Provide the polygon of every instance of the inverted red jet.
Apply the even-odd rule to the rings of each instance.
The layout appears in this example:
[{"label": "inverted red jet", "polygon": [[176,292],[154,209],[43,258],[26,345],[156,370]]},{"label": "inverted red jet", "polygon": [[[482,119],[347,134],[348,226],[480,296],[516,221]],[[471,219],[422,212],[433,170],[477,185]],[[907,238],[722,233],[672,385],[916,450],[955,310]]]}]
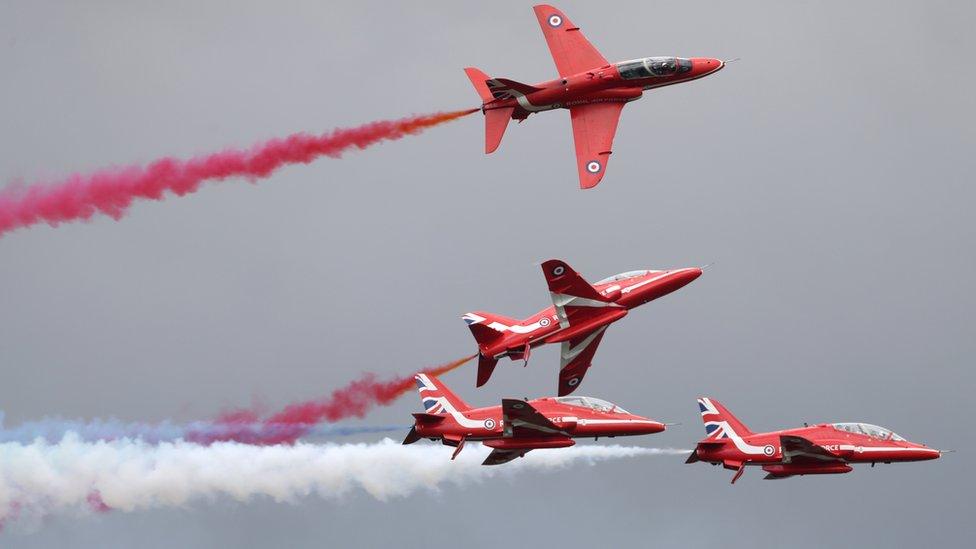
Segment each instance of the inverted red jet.
[{"label": "inverted red jet", "polygon": [[820,474],[837,474],[851,472],[851,463],[885,463],[928,460],[941,457],[940,451],[907,440],[885,428],[863,423],[827,423],[793,429],[763,433],[753,433],[715,399],[699,398],[698,402],[707,435],[688,458],[686,464],[702,461],[736,471],[732,483],[740,478],[746,466],[760,466],[768,473],[765,479],[780,479],[797,475]]},{"label": "inverted red jet", "polygon": [[498,148],[510,119],[524,120],[532,113],[564,108],[570,111],[576,150],[580,187],[585,189],[595,187],[604,176],[621,110],[626,103],[641,98],[643,91],[693,80],[715,73],[726,65],[723,61],[711,58],[649,57],[610,64],[589,42],[578,28],[557,8],[547,5],[537,5],[534,10],[559,73],[559,79],[530,85],[503,78],[491,78],[477,68],[469,67],[464,70],[482,99],[486,125],[486,153],[492,153]]},{"label": "inverted red jet", "polygon": [[631,309],[680,289],[700,276],[703,271],[699,268],[687,268],[674,270],[648,270],[632,271],[609,277],[591,285],[567,264],[559,260],[548,260],[541,265],[548,284],[553,305],[523,320],[517,320],[494,314],[478,311],[465,314],[462,318],[468,325],[479,347],[477,386],[482,386],[488,381],[499,359],[507,356],[514,360],[524,360],[527,364],[532,346],[556,343],[561,344],[561,364],[558,389],[559,396],[568,395],[577,388],[591,364],[597,348],[608,326],[626,316]]},{"label": "inverted red jet", "polygon": [[614,404],[592,397],[553,397],[531,400],[503,399],[501,405],[482,408],[471,408],[432,374],[418,374],[415,378],[425,412],[413,414],[416,422],[402,444],[411,444],[423,438],[442,441],[444,445],[456,447],[452,460],[460,453],[466,441],[478,441],[493,449],[482,465],[502,464],[524,455],[534,449],[562,448],[575,445],[574,438],[627,436],[657,433],[665,430],[665,424],[632,414]]}]

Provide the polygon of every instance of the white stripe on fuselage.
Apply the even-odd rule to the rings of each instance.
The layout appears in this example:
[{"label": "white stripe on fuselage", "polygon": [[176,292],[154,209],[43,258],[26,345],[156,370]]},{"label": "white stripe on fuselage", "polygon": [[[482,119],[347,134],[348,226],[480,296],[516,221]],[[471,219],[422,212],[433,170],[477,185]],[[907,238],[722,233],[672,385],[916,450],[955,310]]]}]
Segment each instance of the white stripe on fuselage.
[{"label": "white stripe on fuselage", "polygon": [[500,332],[510,331],[517,334],[523,335],[537,330],[542,327],[541,320],[529,325],[516,325],[510,326],[497,322],[488,323],[488,327]]},{"label": "white stripe on fuselage", "polygon": [[752,455],[764,455],[764,446],[756,446],[749,444],[732,429],[726,421],[720,421],[716,422],[708,422],[707,424],[717,425],[721,431],[714,439],[719,441],[718,437],[723,433],[729,438],[738,449],[744,453]]},{"label": "white stripe on fuselage", "polygon": [[853,451],[856,453],[869,452],[867,451],[886,452],[911,451],[930,452],[933,450],[929,448],[899,447],[871,447],[852,445],[838,445],[839,449]]},{"label": "white stripe on fuselage", "polygon": [[472,420],[456,409],[445,396],[441,396],[424,398],[423,391],[437,391],[440,389],[424,374],[418,374],[425,386],[419,388],[422,400],[429,400],[432,398],[443,408],[443,411],[451,415],[456,422],[462,426],[468,428],[484,428],[483,420]]},{"label": "white stripe on fuselage", "polygon": [[514,95],[517,102],[524,110],[531,112],[539,112],[547,110],[551,110],[555,107],[551,106],[553,105],[537,106],[530,103],[526,96],[520,92],[513,90],[507,90]]},{"label": "white stripe on fuselage", "polygon": [[612,425],[616,424],[623,425],[655,425],[659,423],[657,422],[649,420],[623,419],[590,419],[582,418],[577,421],[581,425]]}]

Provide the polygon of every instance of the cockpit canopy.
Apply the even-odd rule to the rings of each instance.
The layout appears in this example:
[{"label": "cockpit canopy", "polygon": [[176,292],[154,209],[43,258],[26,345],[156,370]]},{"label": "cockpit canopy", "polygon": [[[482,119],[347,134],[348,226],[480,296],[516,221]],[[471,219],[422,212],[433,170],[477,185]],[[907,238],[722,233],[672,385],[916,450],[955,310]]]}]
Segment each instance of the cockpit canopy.
[{"label": "cockpit canopy", "polygon": [[623,79],[635,79],[670,76],[676,74],[682,74],[691,71],[692,67],[692,61],[688,59],[669,57],[650,57],[647,58],[629,61],[625,61],[617,64],[618,71]]},{"label": "cockpit canopy", "polygon": [[622,280],[643,276],[649,273],[649,270],[635,270],[614,275],[601,280],[593,284],[598,285],[605,284]]},{"label": "cockpit canopy", "polygon": [[889,430],[882,427],[864,423],[836,423],[832,425],[835,429],[856,434],[866,435],[877,439],[886,440],[905,441],[904,438]]},{"label": "cockpit canopy", "polygon": [[557,397],[555,400],[560,403],[575,406],[584,407],[603,412],[610,412],[627,414],[628,412],[620,407],[610,402],[598,398],[578,396],[567,396],[563,397]]}]

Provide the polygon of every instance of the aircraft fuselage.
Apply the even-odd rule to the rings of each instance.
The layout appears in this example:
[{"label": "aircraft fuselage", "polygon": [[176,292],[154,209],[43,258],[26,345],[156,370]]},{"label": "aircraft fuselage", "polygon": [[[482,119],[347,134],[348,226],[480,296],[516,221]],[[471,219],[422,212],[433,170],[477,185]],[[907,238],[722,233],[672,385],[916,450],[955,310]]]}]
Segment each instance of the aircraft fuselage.
[{"label": "aircraft fuselage", "polygon": [[[723,61],[710,58],[647,58],[607,65],[570,76],[533,85],[537,90],[525,94],[511,89],[505,92],[515,96],[490,102],[483,106],[483,111],[514,107],[512,117],[521,120],[533,113],[596,103],[625,103],[641,98],[644,90],[682,83],[700,78],[721,70],[725,66]],[[650,60],[662,60],[657,64],[665,67],[660,75],[652,74]],[[628,71],[627,66],[643,62],[642,72],[649,75],[642,77],[632,69]],[[668,60],[674,61],[670,66]]]}]

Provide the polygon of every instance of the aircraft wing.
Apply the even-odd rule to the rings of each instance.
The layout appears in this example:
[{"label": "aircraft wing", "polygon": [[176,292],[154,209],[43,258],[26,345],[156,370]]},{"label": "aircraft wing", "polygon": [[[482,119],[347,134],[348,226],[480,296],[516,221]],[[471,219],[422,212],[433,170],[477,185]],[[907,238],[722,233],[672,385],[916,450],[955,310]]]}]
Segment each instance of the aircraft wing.
[{"label": "aircraft wing", "polygon": [[559,375],[558,396],[564,396],[570,394],[577,388],[591,365],[596,351],[601,341],[607,326],[605,325],[590,332],[573,339],[568,340],[561,343],[561,369]]},{"label": "aircraft wing", "polygon": [[626,103],[620,102],[612,103],[594,103],[570,107],[580,185],[582,189],[594,188],[603,178],[612,149],[612,145],[621,112]]},{"label": "aircraft wing", "polygon": [[484,461],[481,465],[496,465],[503,464],[523,456],[530,451],[529,449],[513,450],[506,450],[494,449]]},{"label": "aircraft wing", "polygon": [[559,428],[527,402],[515,399],[503,399],[502,406],[504,432],[506,436],[523,436],[536,437],[540,435],[548,435],[562,433]]},{"label": "aircraft wing", "polygon": [[543,262],[541,266],[549,288],[550,294],[559,323],[561,328],[565,329],[570,327],[606,314],[608,310],[620,308],[600,293],[567,264],[560,260],[553,259]]},{"label": "aircraft wing", "polygon": [[782,435],[780,439],[784,463],[795,463],[812,462],[816,463],[842,461],[839,457],[820,446],[803,437]]},{"label": "aircraft wing", "polygon": [[535,6],[534,10],[560,76],[565,77],[608,65],[607,61],[600,53],[586,38],[577,26],[572,23],[562,11],[552,6],[543,4]]}]

